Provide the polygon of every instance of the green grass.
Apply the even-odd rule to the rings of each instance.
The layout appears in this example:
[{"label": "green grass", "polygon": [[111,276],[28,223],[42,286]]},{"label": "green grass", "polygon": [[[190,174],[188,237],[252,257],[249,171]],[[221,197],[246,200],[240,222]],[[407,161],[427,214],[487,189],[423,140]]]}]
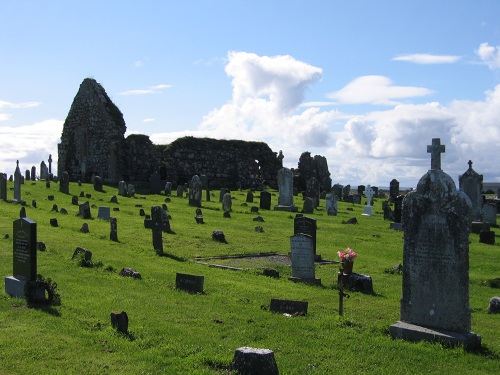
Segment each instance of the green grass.
[{"label": "green grass", "polygon": [[[230,219],[223,218],[217,191],[209,202],[203,201],[204,224],[195,224],[195,207],[189,207],[187,199],[173,196],[168,204],[173,234],[163,234],[165,256],[158,256],[153,249],[151,231],[144,228],[139,205],[149,214],[151,206],[165,203],[165,196],[147,195],[145,199],[118,197],[118,204],[109,203],[111,196],[117,194],[117,188],[105,186],[106,193],[95,192],[91,185],[70,184],[70,192],[77,196],[82,191],[92,194],[90,205],[119,207],[120,211],[111,213],[118,221],[118,243],[109,240],[109,222],[97,219],[97,208],[92,208],[93,220],[84,220],[76,216],[79,207],[71,205],[71,196],[58,193],[57,183],[48,188],[41,181],[22,185],[22,197],[27,203],[27,216],[38,223],[38,240],[46,243],[47,251],[38,253],[38,273],[57,282],[61,305],[42,308],[27,308],[24,300],[12,299],[3,292],[0,296],[0,374],[226,374],[236,348],[244,346],[267,348],[274,351],[280,374],[415,374],[426,373],[457,374],[461,373],[482,374],[498,373],[500,354],[500,323],[498,316],[487,314],[489,298],[500,293],[489,281],[499,277],[500,250],[498,245],[491,246],[478,243],[478,235],[470,234],[470,303],[472,310],[472,330],[482,336],[483,348],[482,352],[468,352],[460,348],[445,348],[438,344],[405,342],[391,339],[387,328],[399,319],[399,300],[401,296],[401,275],[385,273],[384,270],[402,262],[403,241],[401,232],[392,231],[383,219],[380,199],[374,202],[375,217],[362,217],[363,206],[339,202],[339,216],[327,216],[324,204],[311,216],[317,219],[317,252],[325,259],[337,260],[336,252],[349,246],[359,253],[353,271],[373,276],[374,295],[350,292],[351,298],[344,300],[344,316],[338,317],[338,292],[335,288],[338,265],[316,265],[316,277],[322,280],[321,287],[289,282],[290,267],[279,266],[280,279],[264,277],[254,268],[237,271],[209,267],[195,262],[195,257],[264,253],[289,253],[289,238],[293,233],[293,213],[260,210],[265,222],[255,222],[249,208],[259,202],[245,204],[246,192],[231,192],[234,197]],[[0,202],[0,276],[12,275],[12,222],[19,217],[20,205]],[[290,318],[268,311],[271,298],[309,301],[308,316]],[[205,276],[205,294],[191,294],[174,289],[176,272]],[[111,328],[110,315],[111,311],[126,311],[129,317],[129,335],[119,334]],[[92,250],[94,260],[100,267],[81,267],[71,258],[77,246]],[[119,277],[118,272],[124,267],[131,267],[142,274],[141,280]],[[228,244],[212,241],[212,230],[224,230]],[[50,211],[54,203],[69,210],[68,216]],[[359,225],[342,225],[342,219],[358,218]],[[84,234],[79,230],[85,221],[89,224],[90,233]],[[50,218],[58,218],[59,228],[50,227]],[[254,232],[257,225],[263,226],[264,233]],[[277,193],[273,191],[272,204],[277,204]],[[38,209],[31,206],[31,199],[36,199]],[[257,262],[252,267],[264,267],[269,265]],[[55,201],[48,201],[47,195],[55,195]],[[301,206],[303,202],[296,197],[296,204]],[[14,195],[9,189],[8,199]]]}]

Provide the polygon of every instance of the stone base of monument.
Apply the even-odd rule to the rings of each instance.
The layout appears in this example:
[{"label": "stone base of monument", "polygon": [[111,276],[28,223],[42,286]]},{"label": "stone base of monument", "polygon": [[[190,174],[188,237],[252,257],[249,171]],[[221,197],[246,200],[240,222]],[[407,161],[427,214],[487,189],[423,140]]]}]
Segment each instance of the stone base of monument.
[{"label": "stone base of monument", "polygon": [[374,216],[373,212],[372,209],[373,211],[373,206],[365,206],[364,209],[364,214],[363,212],[362,216]]},{"label": "stone base of monument", "polygon": [[274,210],[277,211],[298,212],[298,207],[294,205],[290,206],[278,205],[276,206],[274,206]]},{"label": "stone base of monument", "polygon": [[394,222],[390,223],[390,229],[396,230],[399,231],[403,231],[402,223],[399,223]]},{"label": "stone base of monument", "polygon": [[[5,277],[5,292],[13,298],[20,298],[25,299],[25,287],[27,280],[15,278],[14,276]],[[45,300],[45,290],[42,286],[33,291],[33,296],[35,300],[41,301]]]},{"label": "stone base of monument", "polygon": [[402,339],[408,341],[419,341],[438,342],[446,345],[455,346],[459,346],[463,345],[466,349],[473,350],[481,347],[481,336],[474,333],[473,332],[463,333],[452,332],[444,330],[432,328],[428,328],[399,321],[398,322],[390,326],[389,330],[391,335],[394,339]]},{"label": "stone base of monument", "polygon": [[315,278],[304,278],[294,277],[292,276],[287,279],[294,282],[296,282],[309,283],[319,285],[321,285],[321,279]]},{"label": "stone base of monument", "polygon": [[278,367],[275,360],[274,353],[272,350],[247,347],[242,347],[237,349],[236,350],[230,366],[230,370],[235,371],[241,374],[252,375],[279,375]]}]

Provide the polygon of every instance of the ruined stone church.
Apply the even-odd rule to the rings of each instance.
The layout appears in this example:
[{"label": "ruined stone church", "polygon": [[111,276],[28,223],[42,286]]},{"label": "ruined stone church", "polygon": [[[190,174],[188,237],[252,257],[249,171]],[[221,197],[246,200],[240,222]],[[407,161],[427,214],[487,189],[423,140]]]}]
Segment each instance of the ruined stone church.
[{"label": "ruined stone church", "polygon": [[282,159],[263,142],[250,142],[235,140],[200,139],[191,137],[180,138],[168,145],[154,145],[146,135],[130,135],[125,139],[126,126],[122,113],[109,97],[102,86],[95,79],[85,78],[81,84],[64,123],[61,142],[58,146],[58,175],[67,170],[71,181],[89,182],[92,175],[100,175],[105,183],[114,184],[122,180],[138,185],[147,185],[152,175],[159,172],[162,181],[171,181],[174,185],[187,183],[195,174],[206,175],[210,188],[226,187],[231,188],[242,187],[247,188],[262,183],[277,188],[277,172],[282,166]]}]

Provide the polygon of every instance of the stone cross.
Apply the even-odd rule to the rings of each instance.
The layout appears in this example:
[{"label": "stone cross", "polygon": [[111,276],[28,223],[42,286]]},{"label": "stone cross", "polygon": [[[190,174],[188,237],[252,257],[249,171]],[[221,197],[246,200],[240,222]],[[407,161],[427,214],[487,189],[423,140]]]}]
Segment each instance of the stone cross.
[{"label": "stone cross", "polygon": [[367,199],[367,206],[371,206],[371,199],[373,196],[375,192],[374,191],[369,184],[367,187],[363,193]]},{"label": "stone cross", "polygon": [[473,163],[470,159],[468,163],[469,167],[469,170],[472,170],[472,165]]},{"label": "stone cross", "polygon": [[431,169],[441,169],[441,153],[445,153],[445,145],[441,145],[440,142],[440,138],[433,138],[432,141],[432,145],[428,145],[427,148],[427,153],[431,153]]}]

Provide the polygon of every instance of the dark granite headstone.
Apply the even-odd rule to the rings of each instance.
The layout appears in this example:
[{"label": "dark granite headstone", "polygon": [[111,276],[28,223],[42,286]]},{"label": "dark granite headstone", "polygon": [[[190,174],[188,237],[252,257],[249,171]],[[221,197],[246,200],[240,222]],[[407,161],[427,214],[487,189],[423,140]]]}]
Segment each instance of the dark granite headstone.
[{"label": "dark granite headstone", "polygon": [[0,200],[6,201],[7,199],[7,179],[6,174],[2,173],[0,173]]},{"label": "dark granite headstone", "polygon": [[262,191],[260,194],[260,209],[270,210],[271,206],[271,193],[266,191]]},{"label": "dark granite headstone", "polygon": [[110,239],[111,241],[118,242],[117,229],[117,219],[113,217],[110,217]]},{"label": "dark granite headstone", "polygon": [[64,171],[61,176],[59,183],[59,191],[64,194],[69,194],[69,175],[67,171]]},{"label": "dark granite headstone", "polygon": [[153,248],[159,253],[163,253],[162,225],[162,208],[159,206],[153,206],[151,209],[151,226],[152,234]]},{"label": "dark granite headstone", "polygon": [[296,216],[294,219],[294,235],[300,234],[304,234],[311,237],[313,242],[313,251],[316,256],[316,248],[317,226],[316,219],[311,218],[306,216]]},{"label": "dark granite headstone", "polygon": [[150,177],[150,181],[149,179],[150,185],[150,193],[153,194],[161,194],[161,178],[159,173],[158,172],[154,172]]},{"label": "dark granite headstone", "polygon": [[180,273],[176,273],[176,288],[179,289],[194,293],[204,293],[204,276],[199,276]]},{"label": "dark granite headstone", "polygon": [[272,298],[270,304],[270,311],[278,313],[287,313],[293,315],[293,314],[302,315],[306,315],[308,308],[308,301],[285,300]]},{"label": "dark granite headstone", "polygon": [[78,216],[84,219],[89,219],[91,218],[91,214],[90,205],[88,201],[85,202],[79,205],[79,212],[77,216]]},{"label": "dark granite headstone", "polygon": [[129,323],[128,316],[125,311],[120,312],[122,313],[111,312],[110,316],[111,320],[111,324],[113,328],[122,333],[127,334],[128,332],[128,325]]},{"label": "dark granite headstone", "polygon": [[13,276],[18,279],[23,279],[27,281],[32,281],[36,280],[37,272],[37,223],[28,218],[21,218],[13,222]]},{"label": "dark granite headstone", "polygon": [[248,192],[247,193],[246,198],[246,202],[249,203],[253,203],[253,201],[254,197],[252,192],[250,191]]}]

